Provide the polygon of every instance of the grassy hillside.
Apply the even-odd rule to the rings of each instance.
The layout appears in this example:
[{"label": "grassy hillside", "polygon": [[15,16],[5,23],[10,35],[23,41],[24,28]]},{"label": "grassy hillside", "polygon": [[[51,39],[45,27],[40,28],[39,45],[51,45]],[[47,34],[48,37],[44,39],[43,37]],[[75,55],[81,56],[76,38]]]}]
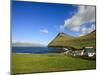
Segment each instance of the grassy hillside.
[{"label": "grassy hillside", "polygon": [[74,39],[74,37],[67,35],[66,34],[62,32],[63,33],[59,33],[48,45],[50,47],[54,46],[52,47],[56,46],[55,47],[57,46],[62,47],[62,46],[66,46],[66,44],[65,43],[70,40]]},{"label": "grassy hillside", "polygon": [[77,48],[81,48],[87,46],[95,46],[96,44],[96,31],[95,31],[91,32],[91,33],[84,36],[79,37],[70,41],[68,42],[73,45],[73,47]]},{"label": "grassy hillside", "polygon": [[50,42],[48,46],[50,47],[51,45],[51,47],[62,46],[67,47],[80,48],[87,46],[95,46],[96,44],[96,31],[95,31],[91,32],[91,33],[84,36],[79,37],[75,38],[72,37],[65,34],[62,35],[64,36],[59,36],[59,35],[51,42]]}]

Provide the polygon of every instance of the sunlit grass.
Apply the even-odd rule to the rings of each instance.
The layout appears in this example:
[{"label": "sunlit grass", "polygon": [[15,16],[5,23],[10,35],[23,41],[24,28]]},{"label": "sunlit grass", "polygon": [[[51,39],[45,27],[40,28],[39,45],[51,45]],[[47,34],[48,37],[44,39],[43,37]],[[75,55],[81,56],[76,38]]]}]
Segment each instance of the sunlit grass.
[{"label": "sunlit grass", "polygon": [[57,53],[47,54],[14,54],[13,52],[12,57],[12,73],[31,73],[42,72],[46,72],[59,71],[63,71],[67,70],[65,71],[72,70],[80,70],[91,69],[95,69],[96,67],[96,61],[94,60],[87,60],[79,58],[75,58],[70,56],[68,56],[61,54]]}]

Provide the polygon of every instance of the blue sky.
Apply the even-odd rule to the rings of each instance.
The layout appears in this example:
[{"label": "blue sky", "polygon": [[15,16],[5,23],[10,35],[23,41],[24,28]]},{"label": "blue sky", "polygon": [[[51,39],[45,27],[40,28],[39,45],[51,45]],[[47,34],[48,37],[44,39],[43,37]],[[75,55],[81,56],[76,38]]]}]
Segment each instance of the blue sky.
[{"label": "blue sky", "polygon": [[[72,36],[78,37],[79,36],[87,34],[94,30],[95,30],[95,11],[94,13],[95,7],[87,6],[86,7],[82,6],[67,4],[56,4],[46,3],[30,2],[16,1],[12,1],[11,16],[12,14],[12,41],[16,41],[18,42],[23,41],[27,42],[40,43],[47,45],[59,32],[63,31],[63,32]],[[89,14],[89,8],[92,13]],[[89,16],[93,15],[92,16],[92,17]],[[86,15],[85,17],[83,16]]]}]

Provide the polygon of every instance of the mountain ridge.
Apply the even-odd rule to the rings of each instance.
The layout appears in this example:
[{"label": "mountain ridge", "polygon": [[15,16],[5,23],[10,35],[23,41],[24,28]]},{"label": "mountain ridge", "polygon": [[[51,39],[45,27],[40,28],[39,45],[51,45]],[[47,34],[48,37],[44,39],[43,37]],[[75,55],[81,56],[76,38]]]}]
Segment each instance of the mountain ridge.
[{"label": "mountain ridge", "polygon": [[[62,35],[62,37],[58,36],[62,33],[58,33],[58,34],[48,45],[48,47],[67,47],[80,48],[87,46],[95,46],[96,44],[96,30],[94,30],[94,31],[86,35],[78,37],[73,37],[67,34],[67,36],[64,32],[63,35],[67,37],[63,37]],[[63,40],[60,40],[61,39]]]}]

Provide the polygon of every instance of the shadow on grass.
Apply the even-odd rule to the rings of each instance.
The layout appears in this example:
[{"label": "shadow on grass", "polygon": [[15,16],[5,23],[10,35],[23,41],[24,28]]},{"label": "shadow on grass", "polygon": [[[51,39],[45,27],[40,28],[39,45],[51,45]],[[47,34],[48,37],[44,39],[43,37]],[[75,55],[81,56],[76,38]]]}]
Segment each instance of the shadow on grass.
[{"label": "shadow on grass", "polygon": [[79,58],[87,60],[92,60],[90,61],[95,60],[96,60],[96,56],[92,57],[84,56],[70,56],[74,58]]},{"label": "shadow on grass", "polygon": [[36,74],[41,73],[47,73],[60,72],[65,72],[74,71],[78,71],[91,70],[95,70],[97,68],[92,68],[90,69],[83,69],[71,70],[65,70],[55,71],[51,71],[39,72],[33,72],[21,73],[13,73],[10,75],[15,75],[28,74],[34,74],[38,73]]}]

